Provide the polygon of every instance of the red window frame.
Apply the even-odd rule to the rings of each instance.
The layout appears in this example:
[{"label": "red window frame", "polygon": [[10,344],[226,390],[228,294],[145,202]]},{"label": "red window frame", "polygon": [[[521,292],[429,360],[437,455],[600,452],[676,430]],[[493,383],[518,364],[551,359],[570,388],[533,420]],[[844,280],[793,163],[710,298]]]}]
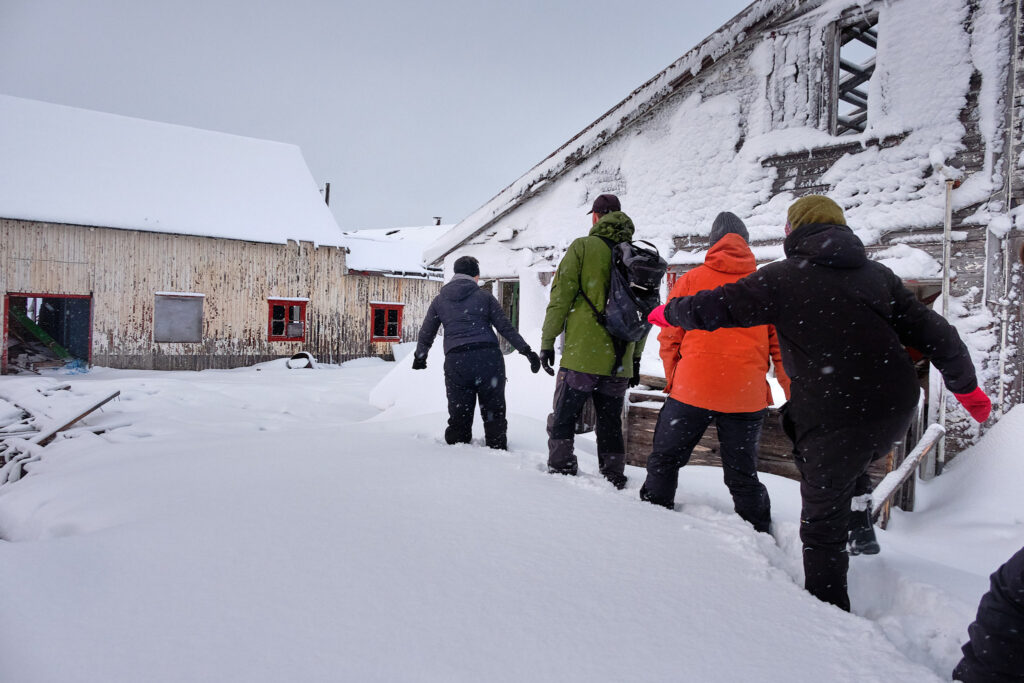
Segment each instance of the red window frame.
[{"label": "red window frame", "polygon": [[[371,342],[392,342],[401,341],[402,331],[402,321],[404,304],[398,303],[370,303],[370,328]],[[378,311],[382,314],[383,334],[377,334],[380,329],[378,322]],[[394,335],[389,335],[389,328],[394,325]]]},{"label": "red window frame", "polygon": [[56,298],[89,299],[89,319],[88,352],[87,364],[92,365],[93,318],[94,314],[94,304],[93,295],[60,294],[27,292],[7,292],[3,298],[3,305],[0,309],[0,315],[2,315],[2,332],[0,338],[0,374],[6,375],[8,370],[8,355],[7,342],[9,334],[8,323],[10,304],[10,298]]},{"label": "red window frame", "polygon": [[666,282],[668,290],[670,291],[676,282],[679,276],[678,272],[670,270],[666,271]]},{"label": "red window frame", "polygon": [[[268,341],[305,341],[307,327],[306,320],[306,310],[308,301],[304,300],[284,299],[268,299]],[[297,336],[293,334],[288,334],[289,328],[296,323],[301,323],[302,334]],[[275,307],[283,307],[281,314],[275,318]],[[293,319],[291,315],[297,307],[299,319]],[[279,332],[275,334],[275,323],[278,323]]]}]

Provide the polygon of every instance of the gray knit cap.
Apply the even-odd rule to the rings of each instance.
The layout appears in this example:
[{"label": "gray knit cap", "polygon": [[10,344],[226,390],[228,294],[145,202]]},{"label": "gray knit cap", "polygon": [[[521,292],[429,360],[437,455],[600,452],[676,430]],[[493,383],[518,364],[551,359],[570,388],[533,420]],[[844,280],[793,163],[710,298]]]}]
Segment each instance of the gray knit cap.
[{"label": "gray knit cap", "polygon": [[734,214],[730,212],[721,212],[716,217],[713,222],[709,237],[709,247],[714,245],[727,234],[734,233],[742,237],[744,241],[749,241],[749,235],[746,227],[742,220]]}]

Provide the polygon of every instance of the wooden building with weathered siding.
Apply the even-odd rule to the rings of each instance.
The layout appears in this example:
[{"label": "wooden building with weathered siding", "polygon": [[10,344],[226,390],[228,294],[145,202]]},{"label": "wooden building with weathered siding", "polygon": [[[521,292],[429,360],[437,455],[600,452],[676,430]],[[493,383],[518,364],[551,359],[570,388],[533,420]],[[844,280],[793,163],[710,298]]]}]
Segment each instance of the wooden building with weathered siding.
[{"label": "wooden building with weathered siding", "polygon": [[[597,194],[618,194],[640,237],[657,243],[677,274],[702,261],[711,222],[718,211],[733,211],[747,223],[754,252],[761,264],[781,257],[786,208],[797,196],[824,193],[836,200],[873,257],[887,264],[926,300],[935,300],[946,286],[950,302],[946,315],[967,335],[982,382],[996,404],[995,418],[1022,401],[1022,357],[1016,351],[1021,329],[1021,284],[1015,255],[1022,233],[1020,202],[1024,184],[1020,83],[1024,75],[1020,0],[758,0],[474,212],[428,250],[427,260],[441,265],[465,254],[480,255],[485,277],[518,281],[527,296],[520,309],[537,328],[543,313],[527,310],[543,303],[550,278],[569,242],[590,229],[584,214]],[[951,454],[977,438],[979,430],[951,400],[947,414]],[[925,378],[933,419],[937,410],[937,381]],[[947,195],[952,217],[946,229]]]},{"label": "wooden building with weathered siding", "polygon": [[[73,361],[119,368],[182,369],[228,368],[306,352],[327,363],[369,355],[392,356],[392,344],[415,335],[427,305],[440,285],[433,273],[391,273],[383,262],[376,272],[354,275],[348,271],[346,241],[324,202],[297,147],[98,113],[1,96],[0,104],[0,198],[0,292],[3,296],[3,343],[0,370],[5,372]],[[375,301],[402,308],[399,324],[374,331]]]},{"label": "wooden building with weathered siding", "polygon": [[393,357],[393,343],[416,340],[421,323],[432,300],[440,290],[442,277],[441,269],[423,264],[423,249],[452,226],[430,225],[431,226],[360,230],[344,233],[348,275],[345,281],[346,301],[345,316],[350,322],[346,324],[345,339],[356,347],[368,346],[372,352],[368,354],[389,358]]}]

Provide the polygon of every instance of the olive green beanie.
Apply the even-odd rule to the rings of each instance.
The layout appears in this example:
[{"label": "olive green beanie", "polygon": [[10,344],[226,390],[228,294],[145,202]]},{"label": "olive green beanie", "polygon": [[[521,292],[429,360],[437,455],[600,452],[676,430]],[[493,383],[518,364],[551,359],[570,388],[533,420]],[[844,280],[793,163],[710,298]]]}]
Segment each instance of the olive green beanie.
[{"label": "olive green beanie", "polygon": [[797,200],[789,207],[787,217],[791,232],[802,226],[812,224],[847,225],[841,208],[837,203],[827,197],[820,195],[808,195]]}]

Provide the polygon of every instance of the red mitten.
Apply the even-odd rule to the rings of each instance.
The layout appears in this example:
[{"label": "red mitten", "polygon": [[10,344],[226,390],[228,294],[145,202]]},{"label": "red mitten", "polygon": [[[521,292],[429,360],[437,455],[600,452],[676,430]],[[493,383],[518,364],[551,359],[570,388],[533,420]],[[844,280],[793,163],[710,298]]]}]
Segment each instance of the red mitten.
[{"label": "red mitten", "polygon": [[970,393],[962,394],[954,394],[955,397],[975,420],[980,423],[985,421],[989,416],[991,412],[991,400],[979,386]]},{"label": "red mitten", "polygon": [[665,305],[659,305],[651,311],[647,318],[648,322],[662,328],[669,327],[671,326],[666,319],[664,313]]}]

